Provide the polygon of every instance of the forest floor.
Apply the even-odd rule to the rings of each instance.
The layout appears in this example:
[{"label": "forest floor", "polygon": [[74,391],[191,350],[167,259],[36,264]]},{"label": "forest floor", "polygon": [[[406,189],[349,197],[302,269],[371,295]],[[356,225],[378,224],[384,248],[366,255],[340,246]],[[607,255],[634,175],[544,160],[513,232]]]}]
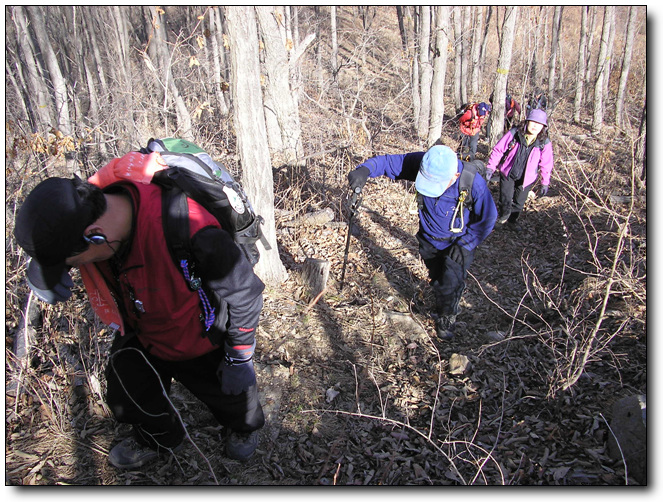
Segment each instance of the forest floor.
[{"label": "forest floor", "polygon": [[[603,161],[623,165],[629,155],[616,136],[599,144],[580,128],[559,125],[551,130],[556,154],[556,171],[548,198],[531,197],[522,218],[523,233],[497,228],[476,253],[461,306],[456,337],[450,341],[437,340],[431,319],[431,292],[414,235],[418,227],[412,184],[381,179],[369,180],[353,232],[343,290],[338,289],[348,228],[345,186],[327,186],[323,193],[313,180],[307,211],[332,208],[337,217],[322,226],[288,225],[286,215],[277,219],[279,247],[290,278],[278,289],[267,289],[257,340],[256,369],[267,420],[256,456],[242,464],[223,456],[223,431],[208,411],[177,382],[171,395],[189,434],[183,450],[139,470],[122,472],[107,463],[108,450],[129,432],[129,427],[115,423],[104,403],[102,373],[111,334],[93,323],[80,287],[66,306],[47,307],[36,353],[23,377],[28,392],[6,396],[6,484],[145,485],[399,485],[411,484],[612,485],[637,484],[607,452],[611,406],[621,396],[647,393],[646,312],[622,295],[612,295],[600,331],[617,333],[603,350],[590,356],[579,379],[568,391],[560,388],[572,351],[569,340],[580,341],[597,321],[606,278],[593,275],[592,259],[609,260],[615,243],[606,237],[588,250],[586,220],[572,213],[560,179],[579,169],[597,177]],[[316,301],[301,277],[305,258],[328,259],[332,268],[326,292]],[[631,245],[642,257],[646,252],[645,205],[642,201],[631,218]],[[607,237],[615,231],[609,220],[597,209],[591,214],[592,230]],[[18,313],[7,312],[8,346],[19,323]],[[482,138],[478,158],[487,157],[487,145]],[[457,138],[449,136],[442,141],[455,146]],[[81,336],[81,329],[96,332],[92,337]],[[489,185],[497,201],[498,183]],[[631,193],[612,184],[621,195]],[[550,304],[563,297],[564,306]],[[608,161],[600,152],[611,151]],[[403,151],[416,149],[403,143]],[[587,161],[576,155],[585,151]]]}]

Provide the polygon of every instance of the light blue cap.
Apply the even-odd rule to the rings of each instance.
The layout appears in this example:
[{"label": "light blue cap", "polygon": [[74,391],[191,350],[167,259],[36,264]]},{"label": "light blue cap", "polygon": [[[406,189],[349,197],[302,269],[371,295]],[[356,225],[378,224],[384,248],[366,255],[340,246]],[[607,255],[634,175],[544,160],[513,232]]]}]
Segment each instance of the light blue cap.
[{"label": "light blue cap", "polygon": [[454,151],[447,146],[437,145],[431,148],[427,151],[422,159],[420,168],[415,181],[415,186],[418,192],[429,197],[438,197],[444,193],[453,177],[458,171],[458,160]]}]

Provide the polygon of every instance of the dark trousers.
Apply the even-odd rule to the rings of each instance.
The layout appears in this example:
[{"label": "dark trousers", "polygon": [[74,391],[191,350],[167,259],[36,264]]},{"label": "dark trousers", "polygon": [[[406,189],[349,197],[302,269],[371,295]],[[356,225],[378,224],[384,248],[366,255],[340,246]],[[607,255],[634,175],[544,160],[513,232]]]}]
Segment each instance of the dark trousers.
[{"label": "dark trousers", "polygon": [[[459,311],[459,303],[463,293],[468,270],[473,260],[474,250],[468,251],[461,246],[454,244],[442,250],[436,248],[420,234],[417,234],[420,254],[429,272],[430,283],[433,289],[435,297],[435,309],[438,316],[456,315]],[[456,261],[449,256],[453,247],[459,248],[461,257]]]},{"label": "dark trousers", "polygon": [[477,152],[479,136],[480,136],[480,131],[475,134],[475,135],[471,136],[464,134],[462,135],[461,144],[461,154],[464,153],[465,148],[469,150],[470,161],[473,161]]},{"label": "dark trousers", "polygon": [[500,173],[500,185],[499,206],[500,218],[504,218],[509,217],[510,221],[515,221],[518,217],[523,208],[529,193],[535,183],[523,187],[522,179],[516,180],[510,177],[506,177]]},{"label": "dark trousers", "polygon": [[255,385],[246,392],[235,396],[222,394],[217,371],[225,353],[220,349],[188,361],[165,361],[150,354],[143,348],[137,337],[114,344],[107,369],[107,402],[116,419],[120,422],[133,424],[137,442],[155,448],[159,446],[169,448],[177,446],[184,439],[184,429],[176,412],[167,398],[173,378],[181,383],[206,405],[219,423],[236,431],[250,432],[264,426],[264,416]]}]

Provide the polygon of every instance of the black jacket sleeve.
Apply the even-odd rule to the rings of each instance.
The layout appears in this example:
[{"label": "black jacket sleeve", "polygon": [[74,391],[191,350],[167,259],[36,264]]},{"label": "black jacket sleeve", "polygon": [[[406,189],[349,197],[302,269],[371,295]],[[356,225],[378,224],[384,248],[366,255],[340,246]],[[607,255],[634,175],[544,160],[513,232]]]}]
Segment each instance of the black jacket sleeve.
[{"label": "black jacket sleeve", "polygon": [[[203,279],[206,290],[212,293],[219,307],[218,318],[213,329],[227,330],[226,342],[232,346],[253,344],[263,303],[262,293],[265,285],[255,274],[251,266],[228,232],[219,228],[209,227],[198,231],[192,238],[192,251],[197,269],[197,275]],[[225,321],[225,325],[218,326]]]}]

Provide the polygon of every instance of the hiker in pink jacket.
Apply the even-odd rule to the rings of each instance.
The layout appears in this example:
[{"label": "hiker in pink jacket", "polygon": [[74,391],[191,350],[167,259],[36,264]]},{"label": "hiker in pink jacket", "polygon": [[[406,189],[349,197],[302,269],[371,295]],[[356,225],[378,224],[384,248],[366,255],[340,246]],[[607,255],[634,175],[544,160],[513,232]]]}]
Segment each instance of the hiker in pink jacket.
[{"label": "hiker in pink jacket", "polygon": [[498,226],[508,224],[510,228],[516,231],[522,230],[517,221],[529,193],[539,177],[541,183],[540,196],[546,196],[548,191],[553,164],[553,148],[547,133],[547,115],[542,109],[535,109],[530,112],[525,120],[520,126],[510,129],[497,143],[492,150],[486,168],[486,177],[489,181],[494,171],[499,170],[500,176],[499,216],[497,222]]}]

